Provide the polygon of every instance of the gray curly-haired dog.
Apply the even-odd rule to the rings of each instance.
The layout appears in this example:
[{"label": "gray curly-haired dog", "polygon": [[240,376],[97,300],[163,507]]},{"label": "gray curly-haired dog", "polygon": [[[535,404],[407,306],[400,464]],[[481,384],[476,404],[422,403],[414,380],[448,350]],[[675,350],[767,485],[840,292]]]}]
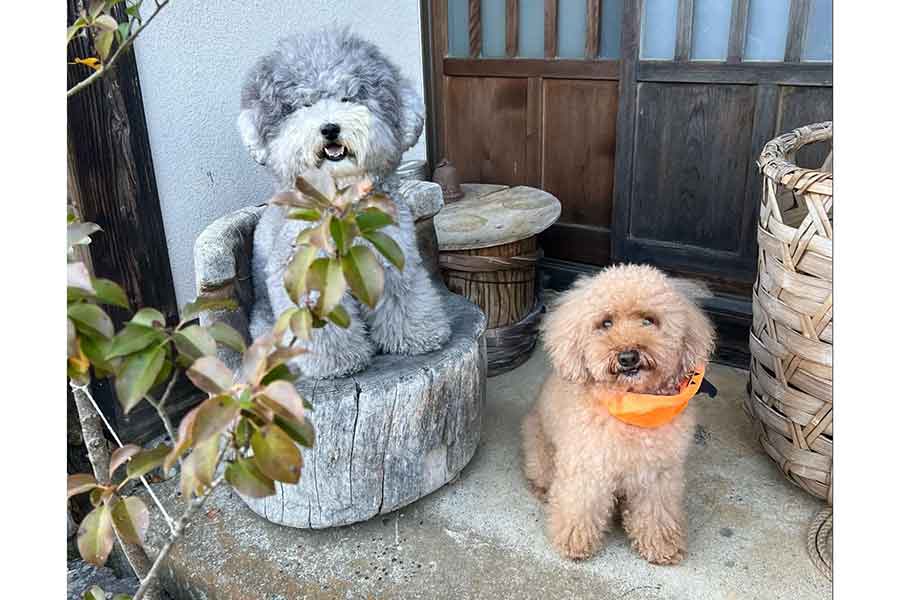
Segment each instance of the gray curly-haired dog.
[{"label": "gray curly-haired dog", "polygon": [[[346,295],[341,303],[353,319],[347,330],[333,325],[316,330],[307,346],[310,351],[294,360],[307,377],[322,378],[350,375],[366,368],[377,351],[400,354],[420,354],[439,349],[450,337],[449,323],[438,291],[431,282],[417,249],[413,215],[396,191],[399,181],[394,173],[404,151],[415,145],[422,131],[425,105],[407,79],[373,44],[345,30],[320,32],[282,39],[273,51],[260,59],[249,72],[242,90],[239,130],[252,156],[276,177],[278,191],[292,188],[295,178],[307,168],[321,167],[347,183],[366,175],[372,179],[376,188],[390,195],[398,206],[397,223],[383,230],[400,245],[406,260],[402,272],[382,259],[385,270],[384,296],[373,310]],[[294,240],[300,231],[315,224],[285,218],[285,208],[268,205],[254,233],[252,274],[256,296],[249,327],[254,338],[269,331],[280,313],[294,306],[283,286],[283,273],[294,249]]]}]

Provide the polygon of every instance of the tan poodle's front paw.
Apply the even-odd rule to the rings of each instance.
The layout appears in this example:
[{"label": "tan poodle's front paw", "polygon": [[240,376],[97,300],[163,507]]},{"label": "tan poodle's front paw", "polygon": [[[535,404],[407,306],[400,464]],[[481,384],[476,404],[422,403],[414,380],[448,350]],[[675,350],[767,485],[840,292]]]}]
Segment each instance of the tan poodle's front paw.
[{"label": "tan poodle's front paw", "polygon": [[594,556],[600,548],[602,539],[602,532],[589,520],[577,520],[554,525],[551,520],[550,527],[550,539],[552,544],[562,556],[575,560],[583,560]]},{"label": "tan poodle's front paw", "polygon": [[672,535],[662,536],[662,535],[633,540],[633,546],[638,553],[650,563],[660,565],[675,565],[681,562],[684,558],[686,554],[686,549],[683,536],[678,532],[672,532]]}]

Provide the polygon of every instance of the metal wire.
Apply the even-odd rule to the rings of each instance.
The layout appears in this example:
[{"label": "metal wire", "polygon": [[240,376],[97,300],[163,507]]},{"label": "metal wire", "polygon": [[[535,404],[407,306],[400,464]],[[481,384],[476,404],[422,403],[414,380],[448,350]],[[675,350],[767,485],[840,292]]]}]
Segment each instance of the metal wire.
[{"label": "metal wire", "polygon": [[[123,443],[106,418],[91,394],[87,385],[70,385],[74,390],[78,390],[85,394],[107,429],[119,447],[123,447]],[[144,476],[140,476],[140,480],[146,489],[153,501],[159,509],[171,531],[174,533],[175,529],[174,521],[170,516],[152,489]]]}]

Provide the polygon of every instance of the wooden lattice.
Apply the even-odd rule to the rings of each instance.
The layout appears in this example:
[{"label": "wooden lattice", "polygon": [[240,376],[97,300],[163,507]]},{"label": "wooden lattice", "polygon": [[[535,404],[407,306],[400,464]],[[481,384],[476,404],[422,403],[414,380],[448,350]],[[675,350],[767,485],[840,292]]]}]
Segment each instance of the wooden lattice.
[{"label": "wooden lattice", "polygon": [[831,142],[832,122],[826,122],[799,128],[766,144],[758,162],[764,177],[763,195],[758,226],[758,275],[753,292],[753,323],[750,338],[752,392],[747,402],[747,409],[757,426],[758,437],[763,447],[791,480],[815,496],[832,502],[832,311],[832,181],[829,159],[821,171],[800,168],[793,162],[798,148],[814,142]]}]

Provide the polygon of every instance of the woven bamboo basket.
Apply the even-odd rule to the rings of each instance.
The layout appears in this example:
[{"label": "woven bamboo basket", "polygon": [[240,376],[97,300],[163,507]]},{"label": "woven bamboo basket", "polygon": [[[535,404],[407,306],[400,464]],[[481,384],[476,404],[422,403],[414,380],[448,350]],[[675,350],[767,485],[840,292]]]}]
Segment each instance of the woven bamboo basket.
[{"label": "woven bamboo basket", "polygon": [[751,391],[746,408],[757,426],[758,438],[764,449],[777,463],[790,480],[817,497],[832,503],[832,452],[833,448],[832,401],[832,177],[829,158],[820,170],[800,168],[795,164],[796,150],[811,143],[831,143],[832,123],[826,122],[802,127],[774,139],[765,145],[758,164],[764,176],[762,202],[758,226],[758,276],[753,289],[753,321],[750,339],[751,363]]}]

